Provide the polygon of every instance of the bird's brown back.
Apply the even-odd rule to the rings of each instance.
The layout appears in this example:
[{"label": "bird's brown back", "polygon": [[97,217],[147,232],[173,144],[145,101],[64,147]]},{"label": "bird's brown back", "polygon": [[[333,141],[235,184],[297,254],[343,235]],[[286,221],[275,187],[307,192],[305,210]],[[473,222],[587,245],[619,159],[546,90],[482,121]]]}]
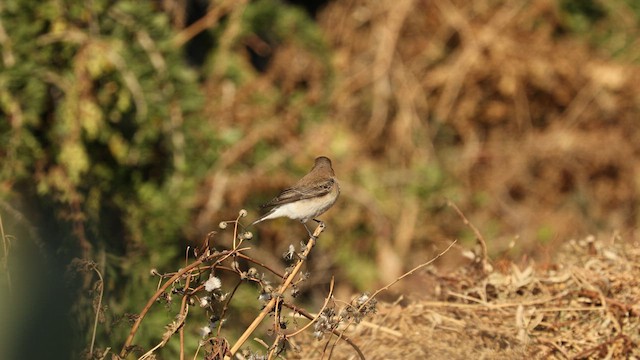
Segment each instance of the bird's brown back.
[{"label": "bird's brown back", "polygon": [[326,157],[322,156],[317,158],[311,171],[291,187],[284,190],[276,197],[262,207],[270,207],[290,203],[296,201],[324,195],[331,191],[337,180],[331,164],[331,160]]}]

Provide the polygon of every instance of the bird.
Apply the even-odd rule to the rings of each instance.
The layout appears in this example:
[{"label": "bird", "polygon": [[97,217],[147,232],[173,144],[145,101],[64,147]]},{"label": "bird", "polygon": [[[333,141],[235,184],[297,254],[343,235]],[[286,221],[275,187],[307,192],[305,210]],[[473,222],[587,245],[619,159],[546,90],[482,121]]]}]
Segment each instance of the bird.
[{"label": "bird", "polygon": [[340,186],[333,170],[331,161],[328,157],[320,156],[315,159],[314,165],[310,172],[292,186],[284,190],[269,202],[261,206],[261,208],[271,208],[271,210],[254,221],[251,225],[252,226],[263,221],[280,217],[287,217],[291,219],[298,220],[303,224],[310,237],[315,239],[315,237],[306,225],[307,221],[313,220],[319,224],[324,224],[317,217],[325,212],[334,205],[340,194]]}]

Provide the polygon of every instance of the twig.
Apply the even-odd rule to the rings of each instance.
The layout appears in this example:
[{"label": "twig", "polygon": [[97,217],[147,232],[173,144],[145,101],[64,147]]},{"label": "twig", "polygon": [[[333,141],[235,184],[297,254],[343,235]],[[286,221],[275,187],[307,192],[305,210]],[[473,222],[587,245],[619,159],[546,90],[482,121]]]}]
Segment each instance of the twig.
[{"label": "twig", "polygon": [[[6,214],[18,225],[25,229],[28,233],[28,238],[37,248],[39,256],[43,259],[47,259],[49,255],[48,252],[47,247],[41,236],[39,235],[38,230],[34,225],[32,225],[25,215],[16,209],[9,203],[0,199],[0,208]],[[16,238],[9,234],[7,237],[3,236],[3,243],[6,237],[8,250],[10,250],[11,243],[8,241]]]},{"label": "twig", "polygon": [[[186,315],[187,301],[189,295],[187,294],[191,279],[191,271],[187,276],[185,283],[184,289],[184,293],[181,305],[180,312],[181,316],[186,319]],[[184,326],[181,326],[179,331],[180,341],[180,360],[184,360]]]},{"label": "twig", "polygon": [[[396,279],[385,286],[379,289],[375,292],[365,301],[357,309],[359,313],[371,300],[372,300],[380,293],[387,290],[398,282],[422,268],[428,266],[448,252],[458,240],[453,240],[447,248],[430,260],[426,262],[415,267],[401,276]],[[350,327],[353,322],[353,320],[338,334],[338,340],[343,337],[344,332]],[[332,347],[330,352],[329,359],[337,342],[337,341]]]},{"label": "twig", "polygon": [[314,317],[310,322],[300,329],[292,333],[287,335],[289,337],[293,337],[304,331],[314,323],[315,323],[318,318],[318,317],[324,310],[328,304],[333,295],[334,281],[334,277],[331,278],[329,293],[328,293],[324,303],[319,312],[318,311],[318,316]]},{"label": "twig", "polygon": [[540,343],[551,347],[561,354],[565,360],[570,358],[563,348],[557,344],[556,344],[554,340],[539,338],[538,341]]},{"label": "twig", "polygon": [[619,334],[613,338],[606,341],[594,347],[587,349],[572,357],[572,359],[576,360],[581,359],[585,359],[589,357],[593,352],[600,350],[612,344],[620,339],[624,339],[624,342],[630,341],[628,337],[627,336],[623,334]]},{"label": "twig", "polygon": [[[360,359],[365,360],[364,355],[357,345],[349,338],[340,332],[336,329],[331,329],[331,331],[335,336],[339,337],[350,345],[357,352]],[[302,315],[309,320],[314,320],[315,316],[307,312],[305,309],[296,307],[295,305],[284,302],[282,304],[297,313]]]},{"label": "twig", "polygon": [[4,249],[2,263],[3,261],[3,268],[6,274],[7,280],[7,287],[10,294],[12,291],[12,284],[10,272],[8,267],[9,249],[8,240],[5,234],[1,214],[0,217],[0,236],[2,237],[3,251]]},{"label": "twig", "polygon": [[253,340],[257,342],[263,346],[264,346],[264,348],[268,350],[269,349],[269,345],[263,340],[259,338],[254,338]]},{"label": "twig", "polygon": [[457,213],[463,221],[463,223],[471,229],[475,235],[477,240],[481,247],[482,251],[482,269],[485,274],[490,271],[491,267],[488,260],[488,252],[486,242],[483,236],[480,232],[465,216],[462,212],[457,206],[457,205],[450,200],[447,201],[448,206],[453,208]]},{"label": "twig", "polygon": [[139,356],[138,360],[144,360],[151,357],[156,350],[164,346],[177,330],[181,329],[183,327],[188,311],[188,307],[187,307],[184,315],[179,313],[178,319],[167,326],[167,330],[163,336],[162,341],[155,346],[140,357]]},{"label": "twig", "polygon": [[275,275],[280,278],[284,278],[284,275],[283,275],[277,271],[271,268],[265,264],[254,259],[249,256],[242,254],[238,253],[237,256],[238,257],[253,263],[259,266],[268,270]]},{"label": "twig", "polygon": [[[357,309],[359,313],[371,300],[372,300],[380,293],[387,290],[398,282],[422,268],[428,266],[448,252],[458,240],[453,240],[447,248],[430,260],[417,266],[412,269],[391,282],[385,286],[379,289],[375,292],[365,301]],[[354,320],[351,320],[345,327],[342,331],[337,334],[338,338],[332,347],[330,352],[329,359],[337,343],[337,340],[342,339],[346,330],[350,327]]]},{"label": "twig", "polygon": [[296,265],[282,285],[279,290],[279,294],[274,294],[269,302],[236,342],[230,350],[231,357],[235,354],[263,320],[275,307],[280,300],[280,295],[284,294],[284,293],[300,270],[302,266],[315,244],[315,239],[321,234],[325,227],[323,223],[320,223],[313,233],[313,237],[310,237],[305,250]]},{"label": "twig", "polygon": [[602,306],[610,305],[618,308],[624,312],[632,316],[640,316],[640,311],[633,308],[633,306],[622,302],[615,299],[604,296],[599,296],[600,294],[594,291],[588,290],[584,290],[579,291],[578,295],[587,297],[598,300],[602,301]]},{"label": "twig", "polygon": [[449,251],[458,240],[453,240],[445,250],[440,253],[430,260],[415,267],[383,287],[374,292],[368,299],[359,306],[358,311],[362,310],[366,305],[380,293],[387,290],[392,286],[406,277],[413,274],[420,269],[429,265],[441,257]]},{"label": "twig", "polygon": [[[355,320],[356,319],[351,319],[350,321],[340,333],[339,331],[339,336],[338,334],[335,341],[334,341],[328,356],[328,359],[331,359],[333,354],[333,352],[337,345],[339,341],[339,340],[343,339],[345,331],[352,325]],[[326,351],[326,346],[325,348],[325,353]]]},{"label": "twig", "polygon": [[[519,301],[491,304],[475,298],[466,296],[450,291],[446,294],[472,302],[475,304],[470,304],[456,303],[444,301],[426,301],[421,303],[428,307],[449,307],[467,309],[472,309],[480,307],[484,307],[490,309],[496,309],[514,307],[521,305],[526,306],[530,306],[547,303],[552,301],[557,300],[569,295],[569,292],[564,292],[557,295],[540,299],[525,301]],[[554,308],[553,310],[549,310],[544,308],[536,308],[536,311],[559,311],[565,310],[586,311],[592,311],[596,308]]]},{"label": "twig", "polygon": [[194,355],[193,360],[196,360],[199,352],[202,347],[203,343],[204,342],[199,341],[198,346]]},{"label": "twig", "polygon": [[222,328],[223,320],[225,314],[228,309],[228,306],[231,300],[235,294],[240,285],[242,284],[243,280],[240,280],[236,285],[230,294],[221,311],[220,320],[218,325],[217,332],[216,336],[219,336]]},{"label": "twig", "polygon": [[184,29],[175,36],[173,40],[174,44],[178,47],[182,46],[187,42],[200,33],[216,25],[221,17],[225,15],[225,13],[233,9],[233,7],[236,3],[236,1],[224,1],[188,27]]},{"label": "twig", "polygon": [[119,356],[124,359],[142,321],[151,307],[164,291],[179,278],[188,272],[199,266],[203,263],[211,260],[218,256],[222,257],[215,262],[219,263],[229,257],[233,253],[237,251],[244,250],[241,249],[237,250],[228,250],[199,259],[176,273],[160,287],[148,301],[138,316],[121,350]]},{"label": "twig", "polygon": [[94,264],[93,269],[97,274],[99,278],[99,286],[100,292],[93,326],[91,343],[90,345],[89,354],[92,356],[94,348],[96,336],[99,317],[104,291],[104,281],[102,276],[100,272]]},{"label": "twig", "polygon": [[[272,346],[268,348],[269,351],[267,355],[267,360],[271,360],[281,352],[283,348],[278,344],[280,344],[285,341],[286,341],[286,336],[282,334],[278,334],[276,337]],[[275,318],[277,319],[278,317],[276,314]]]}]

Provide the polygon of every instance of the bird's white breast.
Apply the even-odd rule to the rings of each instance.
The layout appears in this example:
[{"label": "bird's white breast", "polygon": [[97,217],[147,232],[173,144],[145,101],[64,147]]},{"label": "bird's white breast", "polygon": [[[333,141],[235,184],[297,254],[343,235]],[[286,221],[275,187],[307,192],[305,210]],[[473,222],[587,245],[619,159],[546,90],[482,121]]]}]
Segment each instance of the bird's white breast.
[{"label": "bird's white breast", "polygon": [[294,202],[282,205],[275,209],[273,211],[267,218],[287,217],[305,222],[321,214],[334,204],[337,199],[335,192],[331,192],[321,197],[320,197],[296,201]]}]

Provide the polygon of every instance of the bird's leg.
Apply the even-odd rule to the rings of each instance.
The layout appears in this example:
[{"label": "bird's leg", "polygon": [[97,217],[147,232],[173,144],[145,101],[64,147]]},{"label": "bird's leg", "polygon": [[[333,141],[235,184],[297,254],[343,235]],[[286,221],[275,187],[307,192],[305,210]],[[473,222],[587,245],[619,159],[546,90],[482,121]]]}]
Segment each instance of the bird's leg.
[{"label": "bird's leg", "polygon": [[323,228],[325,227],[325,223],[322,221],[314,218],[313,220],[320,226]]},{"label": "bird's leg", "polygon": [[307,226],[305,222],[302,222],[303,225],[307,231],[309,236],[315,241],[317,241],[317,237],[313,235],[313,234]]}]

